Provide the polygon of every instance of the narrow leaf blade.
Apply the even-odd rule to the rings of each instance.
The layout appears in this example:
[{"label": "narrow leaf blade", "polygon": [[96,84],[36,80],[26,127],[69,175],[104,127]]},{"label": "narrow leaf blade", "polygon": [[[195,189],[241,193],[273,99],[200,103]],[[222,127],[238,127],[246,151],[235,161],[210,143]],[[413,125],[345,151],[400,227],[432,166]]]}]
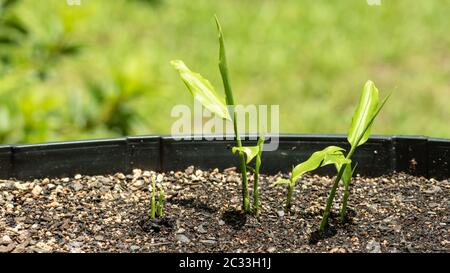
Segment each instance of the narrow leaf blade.
[{"label": "narrow leaf blade", "polygon": [[358,105],[352,118],[352,122],[348,134],[348,141],[352,147],[356,147],[362,145],[367,141],[370,134],[370,121],[377,109],[379,100],[378,94],[378,90],[372,81],[367,81],[363,89]]},{"label": "narrow leaf blade", "polygon": [[350,184],[352,178],[357,166],[357,164],[356,163],[352,170],[351,166],[351,162],[349,163],[345,163],[345,165],[337,164],[335,164],[336,169],[339,173],[342,167],[346,167],[344,171],[341,179],[343,183],[345,186]]},{"label": "narrow leaf blade", "polygon": [[[351,180],[351,178],[353,174],[350,163],[349,165],[344,165],[345,169],[343,174],[342,176],[342,180],[344,184],[345,185],[349,185]],[[339,173],[339,168],[338,171]]]},{"label": "narrow leaf blade", "polygon": [[170,62],[174,68],[179,72],[180,76],[190,92],[196,100],[197,100],[206,108],[213,113],[220,117],[224,119],[231,120],[229,114],[228,109],[223,98],[219,97],[216,92],[214,88],[209,81],[204,78],[198,73],[192,71],[185,65],[183,61],[179,60],[174,60]]},{"label": "narrow leaf blade", "polygon": [[235,105],[231,85],[230,77],[229,77],[227,61],[226,54],[225,46],[224,37],[221,25],[217,17],[218,16],[215,16],[215,20],[217,28],[219,41],[219,68],[221,75],[226,96],[226,101],[227,105],[233,106]]},{"label": "narrow leaf blade", "polygon": [[[364,130],[364,133],[370,129],[375,119],[378,115],[382,109],[385,105],[389,98],[390,98],[391,94],[389,94],[382,102],[375,112],[372,117],[369,121],[367,125]],[[364,136],[362,134],[357,142]]]}]

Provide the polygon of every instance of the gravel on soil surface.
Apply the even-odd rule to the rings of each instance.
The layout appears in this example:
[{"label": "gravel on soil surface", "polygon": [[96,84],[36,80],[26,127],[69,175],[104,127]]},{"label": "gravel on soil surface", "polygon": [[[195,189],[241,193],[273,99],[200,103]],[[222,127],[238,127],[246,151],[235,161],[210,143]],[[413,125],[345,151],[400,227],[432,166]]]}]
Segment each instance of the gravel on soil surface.
[{"label": "gravel on soil surface", "polygon": [[[244,215],[240,211],[241,198],[240,176],[233,167],[220,173],[218,169],[206,171],[190,167],[184,171],[157,173],[135,169],[132,174],[119,174],[103,176],[87,176],[77,175],[73,178],[45,179],[29,181],[0,180],[0,252],[450,252],[450,180],[440,181],[416,177],[401,173],[375,178],[368,178],[357,176],[353,179],[349,202],[351,219],[345,224],[338,223],[337,215],[332,215],[326,238],[316,238],[316,232],[333,178],[314,175],[303,177],[297,184],[294,202],[294,213],[284,213],[283,208],[286,195],[286,188],[270,186],[279,178],[288,174],[261,177],[261,216]],[[153,221],[148,218],[150,198],[150,176],[157,174],[165,191],[164,218]],[[342,192],[339,188],[332,212],[337,213]]]}]

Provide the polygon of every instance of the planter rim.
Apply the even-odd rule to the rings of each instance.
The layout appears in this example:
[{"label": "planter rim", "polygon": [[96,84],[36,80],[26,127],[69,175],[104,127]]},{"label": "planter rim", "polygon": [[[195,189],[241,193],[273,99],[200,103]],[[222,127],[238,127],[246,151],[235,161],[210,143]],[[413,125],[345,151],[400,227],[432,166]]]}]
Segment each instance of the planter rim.
[{"label": "planter rim", "polygon": [[[76,174],[97,175],[121,172],[130,172],[135,168],[147,169],[159,171],[182,170],[191,165],[205,169],[239,166],[236,157],[229,151],[234,143],[234,136],[208,135],[224,139],[210,141],[203,139],[187,139],[177,140],[171,135],[144,135],[124,137],[37,143],[32,144],[0,145],[0,178],[5,179],[12,178],[25,179],[72,176]],[[411,135],[374,135],[355,153],[354,160],[359,163],[357,173],[366,176],[378,176],[396,171],[429,178],[445,179],[450,178],[450,139]],[[332,144],[348,148],[345,134],[279,134],[279,150],[263,153],[263,162],[262,173],[289,172],[292,165],[297,164],[306,159],[313,152]],[[332,175],[333,169],[325,167],[318,171],[319,174]],[[244,144],[255,142],[249,139],[253,135],[243,136]]]},{"label": "planter rim", "polygon": [[[56,145],[72,145],[98,143],[106,142],[107,143],[114,141],[122,141],[132,139],[174,139],[173,135],[165,134],[159,134],[157,135],[141,135],[120,137],[104,138],[95,138],[75,140],[48,141],[32,143],[6,144],[0,144],[0,149],[6,148],[19,147],[41,146]],[[424,135],[406,135],[402,134],[384,135],[378,135],[371,135],[369,139],[390,139],[394,138],[411,139],[424,139],[430,141],[437,141],[450,142],[450,138],[429,137]],[[347,135],[345,134],[324,134],[302,133],[283,133],[278,135],[280,139],[288,139],[301,137],[304,138],[333,138],[346,139]],[[210,137],[217,137],[230,138],[234,139],[234,135],[213,135],[176,135],[175,137],[203,137],[201,138]],[[249,134],[241,135],[242,139],[247,139],[251,137],[257,137],[257,135]],[[273,137],[273,134],[266,134],[265,137]]]}]

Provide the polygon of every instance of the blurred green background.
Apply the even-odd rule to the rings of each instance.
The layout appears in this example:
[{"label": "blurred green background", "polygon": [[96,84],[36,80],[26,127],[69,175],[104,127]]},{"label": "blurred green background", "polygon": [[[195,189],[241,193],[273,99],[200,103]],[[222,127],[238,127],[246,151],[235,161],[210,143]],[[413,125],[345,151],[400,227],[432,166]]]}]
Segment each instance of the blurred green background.
[{"label": "blurred green background", "polygon": [[213,14],[217,14],[221,20],[226,38],[230,70],[237,102],[243,104],[279,104],[281,119],[280,131],[288,133],[346,133],[363,84],[368,79],[373,80],[383,96],[393,91],[393,96],[375,124],[374,134],[411,134],[450,138],[450,2],[439,0],[413,1],[408,0],[382,1],[380,6],[369,6],[365,0],[342,1],[294,0],[231,0],[223,1],[201,0],[81,0],[81,6],[69,6],[65,0],[0,0],[0,143],[22,143],[131,135],[170,133],[171,124],[176,120],[169,115],[175,104],[192,104],[192,99],[168,61],[182,58],[190,67],[210,80],[221,93],[222,88],[217,66],[218,46]]}]

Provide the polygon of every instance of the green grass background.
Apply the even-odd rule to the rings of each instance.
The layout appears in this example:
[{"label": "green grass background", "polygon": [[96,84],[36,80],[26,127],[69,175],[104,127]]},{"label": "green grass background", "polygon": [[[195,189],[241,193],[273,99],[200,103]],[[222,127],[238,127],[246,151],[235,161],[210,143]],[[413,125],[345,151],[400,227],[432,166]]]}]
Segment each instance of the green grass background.
[{"label": "green grass background", "polygon": [[102,86],[101,92],[108,93],[121,88],[125,90],[141,90],[138,96],[121,100],[127,108],[130,117],[128,134],[153,134],[170,133],[170,126],[176,120],[169,115],[172,107],[177,104],[192,104],[192,99],[168,61],[182,58],[191,68],[210,80],[222,94],[222,88],[217,64],[218,52],[217,36],[213,15],[218,14],[225,33],[231,77],[237,102],[243,104],[280,104],[280,131],[286,133],[346,133],[362,87],[367,79],[373,80],[383,96],[393,92],[391,99],[377,120],[373,130],[373,134],[408,134],[450,138],[450,1],[444,0],[413,1],[407,0],[384,0],[380,6],[369,6],[365,0],[330,1],[308,0],[228,0],[224,1],[198,0],[193,1],[177,0],[142,1],[136,0],[82,0],[81,6],[70,6],[61,0],[22,0],[13,10],[29,27],[32,35],[29,43],[52,40],[59,33],[64,33],[65,40],[81,45],[80,53],[53,63],[43,63],[49,67],[49,76],[44,80],[36,80],[30,76],[32,53],[19,53],[16,62],[0,75],[0,94],[5,105],[9,104],[9,110],[0,110],[0,131],[3,143],[31,142],[119,136],[124,132],[95,119],[99,114],[109,111],[109,120],[117,108],[102,109],[102,104],[93,105],[86,82],[92,82]]}]

